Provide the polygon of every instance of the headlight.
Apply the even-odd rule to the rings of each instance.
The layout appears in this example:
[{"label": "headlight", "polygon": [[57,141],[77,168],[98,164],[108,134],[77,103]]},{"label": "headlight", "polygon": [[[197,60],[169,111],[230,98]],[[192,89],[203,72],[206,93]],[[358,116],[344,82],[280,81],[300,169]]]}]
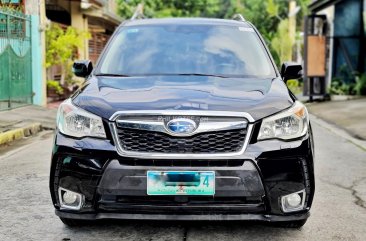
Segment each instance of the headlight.
[{"label": "headlight", "polygon": [[57,119],[57,126],[61,133],[74,137],[93,137],[106,138],[106,136],[102,120],[99,116],[97,116],[77,107],[72,104],[71,99],[67,99],[60,106],[58,110]]},{"label": "headlight", "polygon": [[280,113],[270,117],[263,119],[259,133],[258,140],[262,140],[276,138],[285,140],[297,138],[302,136],[306,134],[308,127],[309,120],[308,119],[308,113],[306,107],[300,102],[296,101],[292,107]]}]

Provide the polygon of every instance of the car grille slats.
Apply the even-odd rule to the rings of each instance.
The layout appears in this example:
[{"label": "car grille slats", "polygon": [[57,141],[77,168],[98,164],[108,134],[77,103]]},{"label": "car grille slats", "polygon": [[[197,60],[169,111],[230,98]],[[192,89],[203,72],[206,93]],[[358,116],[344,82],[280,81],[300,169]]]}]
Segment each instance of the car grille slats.
[{"label": "car grille slats", "polygon": [[162,159],[138,159],[128,158],[119,159],[120,165],[137,166],[150,166],[173,167],[236,167],[243,166],[245,160],[241,159],[224,159],[214,160],[216,159],[210,160],[190,159],[186,160],[180,159],[182,160]]},{"label": "car grille slats", "polygon": [[183,197],[165,196],[160,197],[158,196],[107,196],[103,195],[98,203],[98,209],[106,211],[133,212],[134,213],[154,213],[197,214],[202,214],[206,213],[210,214],[233,213],[260,213],[265,211],[265,207],[261,197],[253,197],[249,198],[243,197],[200,196],[185,196],[183,200],[178,200]]},{"label": "car grille slats", "polygon": [[136,152],[157,153],[172,154],[170,153],[186,154],[184,153],[203,154],[232,153],[239,152],[244,145],[245,137],[247,133],[247,129],[239,129],[220,131],[209,132],[196,134],[197,135],[186,137],[178,137],[169,135],[165,133],[135,129],[121,128],[117,128],[118,136],[120,140],[122,148],[126,151]]}]

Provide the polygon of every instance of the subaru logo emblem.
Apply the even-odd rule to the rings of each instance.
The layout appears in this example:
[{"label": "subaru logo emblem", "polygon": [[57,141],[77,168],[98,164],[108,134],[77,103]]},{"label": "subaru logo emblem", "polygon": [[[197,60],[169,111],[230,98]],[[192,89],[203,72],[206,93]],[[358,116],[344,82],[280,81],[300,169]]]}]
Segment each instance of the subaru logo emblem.
[{"label": "subaru logo emblem", "polygon": [[189,134],[193,132],[197,129],[197,125],[196,122],[190,119],[182,118],[177,118],[179,119],[174,119],[168,122],[166,126],[167,126],[167,128],[171,133],[184,135],[185,134]]}]

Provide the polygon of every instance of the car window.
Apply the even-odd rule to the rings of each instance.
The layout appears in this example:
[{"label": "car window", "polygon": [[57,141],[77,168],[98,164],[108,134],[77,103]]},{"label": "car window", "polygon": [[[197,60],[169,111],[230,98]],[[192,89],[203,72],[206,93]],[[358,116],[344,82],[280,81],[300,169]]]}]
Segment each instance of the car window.
[{"label": "car window", "polygon": [[153,25],[151,26],[134,26],[122,28],[116,35],[100,64],[100,73],[109,74],[120,74],[132,76],[141,75],[195,74],[229,76],[250,76],[275,77],[275,72],[267,53],[264,48],[256,32],[251,27],[223,26],[199,25]]}]

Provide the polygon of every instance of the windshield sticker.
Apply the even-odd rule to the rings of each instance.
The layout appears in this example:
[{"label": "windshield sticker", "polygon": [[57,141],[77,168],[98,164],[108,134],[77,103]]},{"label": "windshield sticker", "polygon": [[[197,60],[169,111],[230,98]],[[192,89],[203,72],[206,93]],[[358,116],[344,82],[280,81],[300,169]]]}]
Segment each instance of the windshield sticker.
[{"label": "windshield sticker", "polygon": [[139,32],[139,29],[129,29],[128,28],[127,33],[135,33]]},{"label": "windshield sticker", "polygon": [[239,30],[245,32],[254,32],[254,29],[253,28],[243,27],[239,27]]}]

